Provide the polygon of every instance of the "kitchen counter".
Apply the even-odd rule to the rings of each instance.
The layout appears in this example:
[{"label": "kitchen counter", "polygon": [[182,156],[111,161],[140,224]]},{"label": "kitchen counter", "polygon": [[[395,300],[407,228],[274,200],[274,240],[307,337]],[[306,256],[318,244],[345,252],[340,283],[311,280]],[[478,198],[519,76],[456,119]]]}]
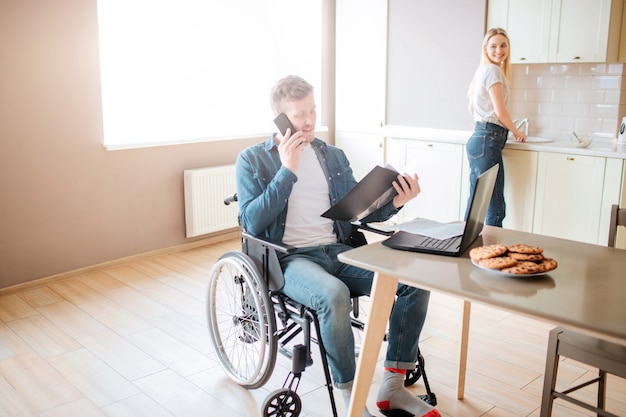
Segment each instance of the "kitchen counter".
[{"label": "kitchen counter", "polygon": [[588,147],[584,148],[577,147],[572,141],[566,140],[555,140],[554,142],[540,143],[522,143],[511,140],[507,141],[506,148],[522,150],[528,150],[548,152],[563,153],[579,155],[607,157],[621,159],[626,159],[626,145],[617,145],[616,140],[604,139],[595,139]]},{"label": "kitchen counter", "polygon": [[[580,155],[595,156],[614,158],[621,159],[626,159],[626,145],[617,145],[616,139],[594,139],[588,147],[584,148],[577,148],[574,143],[569,140],[560,139],[552,142],[536,143],[522,143],[509,140],[506,145],[506,148],[521,150],[527,150]],[[443,142],[450,143],[465,144],[473,131],[452,130],[421,128],[387,125],[382,130],[384,136],[402,139],[410,139]],[[541,135],[535,135],[541,137]]]}]

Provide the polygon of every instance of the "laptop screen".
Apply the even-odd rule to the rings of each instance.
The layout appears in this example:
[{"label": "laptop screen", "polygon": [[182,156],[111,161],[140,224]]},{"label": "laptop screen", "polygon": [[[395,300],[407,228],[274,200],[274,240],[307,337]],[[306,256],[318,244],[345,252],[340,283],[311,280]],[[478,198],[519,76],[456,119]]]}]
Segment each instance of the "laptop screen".
[{"label": "laptop screen", "polygon": [[485,172],[478,178],[474,192],[471,198],[465,230],[461,244],[461,251],[464,251],[478,236],[482,230],[486,216],[495,183],[499,169],[499,164],[497,164]]}]

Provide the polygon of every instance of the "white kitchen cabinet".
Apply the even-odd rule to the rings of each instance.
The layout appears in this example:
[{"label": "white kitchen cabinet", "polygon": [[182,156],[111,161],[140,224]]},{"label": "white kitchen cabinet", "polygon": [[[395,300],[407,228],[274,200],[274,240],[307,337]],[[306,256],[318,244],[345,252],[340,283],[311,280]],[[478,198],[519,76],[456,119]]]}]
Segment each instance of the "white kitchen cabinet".
[{"label": "white kitchen cabinet", "polygon": [[[602,245],[607,244],[610,207],[614,204],[626,205],[626,161],[619,158],[505,148],[503,154],[505,169],[505,196],[507,213],[502,227]],[[387,137],[385,141],[385,161],[399,170],[408,165],[414,165],[420,179],[421,193],[416,199],[407,204],[395,220],[401,222],[422,217],[444,222],[464,219],[469,191],[469,167],[463,145],[417,138],[411,139]],[[618,247],[626,247],[626,236],[618,236]]]},{"label": "white kitchen cabinet", "polygon": [[400,213],[397,221],[405,221],[421,217],[443,222],[461,220],[460,214],[462,181],[463,151],[463,145],[458,144],[429,141],[387,138],[387,162],[399,170],[408,165],[414,166],[419,178],[421,191],[417,198],[408,203]]},{"label": "white kitchen cabinet", "polygon": [[605,172],[606,158],[556,153],[541,152],[538,157],[537,184],[533,228],[533,232],[546,235],[597,244],[598,238],[602,207],[603,185]]},{"label": "white kitchen cabinet", "polygon": [[511,63],[543,63],[548,62],[551,7],[551,2],[544,0],[493,0],[488,2],[488,28],[500,27],[505,29],[510,38],[511,48]]},{"label": "white kitchen cabinet", "polygon": [[[611,14],[611,0],[552,0],[552,20],[550,38],[550,54],[555,62],[603,62],[610,58],[614,60],[617,48],[613,52],[611,57],[607,57],[607,50],[609,46],[609,26]],[[618,0],[613,0],[617,3],[622,3]]]},{"label": "white kitchen cabinet", "polygon": [[359,181],[370,171],[377,165],[384,166],[385,149],[384,147],[385,137],[380,135],[337,131],[335,137],[335,144],[344,151],[349,160],[355,178]]},{"label": "white kitchen cabinet", "polygon": [[462,151],[463,155],[462,162],[462,171],[461,190],[461,194],[459,212],[459,219],[464,220],[470,193],[470,169],[469,162],[466,151],[466,147],[464,144]]},{"label": "white kitchen cabinet", "polygon": [[576,62],[598,62],[615,61],[618,51],[623,4],[622,0],[494,0],[489,2],[488,17],[488,27],[500,26],[506,29],[511,39],[511,63],[536,63],[555,62],[559,63]]},{"label": "white kitchen cabinet", "polygon": [[336,130],[376,133],[380,130],[385,121],[386,96],[387,34],[387,0],[336,0],[336,69],[335,98]]},{"label": "white kitchen cabinet", "polygon": [[[622,188],[625,180],[624,159],[606,158],[606,163],[601,208],[600,225],[597,243],[601,245],[607,245],[608,241],[608,235],[610,220],[610,212],[612,204],[618,204],[622,207],[626,207],[625,203],[626,197]],[[626,249],[626,235],[622,234],[618,234],[616,242],[616,247]]]},{"label": "white kitchen cabinet", "polygon": [[538,151],[527,151],[508,149],[503,149],[503,157],[505,173],[505,187],[504,191],[506,206],[506,215],[503,223],[503,227],[510,229],[528,232],[532,232],[533,228],[533,215],[534,211],[537,177]]}]

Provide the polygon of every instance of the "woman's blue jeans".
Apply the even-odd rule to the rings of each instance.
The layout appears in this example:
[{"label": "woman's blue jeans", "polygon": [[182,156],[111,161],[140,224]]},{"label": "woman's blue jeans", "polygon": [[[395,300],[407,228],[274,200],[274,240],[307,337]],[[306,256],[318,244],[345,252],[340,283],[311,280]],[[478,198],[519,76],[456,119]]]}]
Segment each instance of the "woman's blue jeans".
[{"label": "woman's blue jeans", "polygon": [[487,122],[477,122],[473,133],[466,145],[466,150],[470,168],[470,198],[467,205],[465,217],[466,220],[469,209],[469,204],[474,193],[476,181],[479,176],[490,168],[497,164],[501,164],[499,170],[487,214],[485,224],[495,226],[501,227],[506,214],[506,206],[504,196],[504,167],[502,155],[502,151],[506,143],[508,133],[507,129],[499,125]]},{"label": "woman's blue jeans", "polygon": [[[300,248],[291,254],[279,256],[284,273],[285,283],[282,292],[292,299],[315,310],[319,319],[321,336],[327,351],[328,360],[335,387],[341,389],[351,388],[354,379],[355,367],[354,337],[351,326],[351,296],[370,294],[373,277],[373,272],[342,263],[337,258],[337,254],[353,248],[342,244]],[[390,317],[388,346],[384,366],[399,369],[415,369],[418,352],[418,341],[425,319],[429,301],[430,292],[400,284],[397,291],[397,297]]]}]

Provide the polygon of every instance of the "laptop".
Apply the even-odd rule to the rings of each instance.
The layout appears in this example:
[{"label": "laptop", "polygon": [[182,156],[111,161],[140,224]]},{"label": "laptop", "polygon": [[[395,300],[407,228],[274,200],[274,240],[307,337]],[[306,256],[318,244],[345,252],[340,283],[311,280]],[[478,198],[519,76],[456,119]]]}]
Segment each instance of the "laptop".
[{"label": "laptop", "polygon": [[439,239],[414,233],[399,231],[387,239],[382,242],[383,245],[394,249],[450,256],[459,256],[477,239],[481,232],[483,227],[499,168],[499,164],[497,164],[478,177],[473,195],[470,202],[470,206],[462,235],[452,237],[445,239]]}]

